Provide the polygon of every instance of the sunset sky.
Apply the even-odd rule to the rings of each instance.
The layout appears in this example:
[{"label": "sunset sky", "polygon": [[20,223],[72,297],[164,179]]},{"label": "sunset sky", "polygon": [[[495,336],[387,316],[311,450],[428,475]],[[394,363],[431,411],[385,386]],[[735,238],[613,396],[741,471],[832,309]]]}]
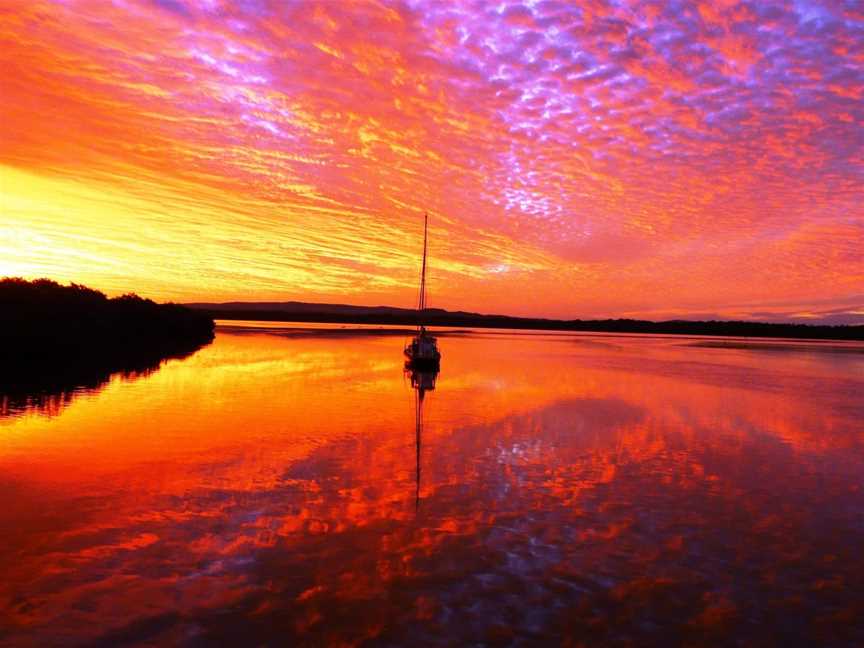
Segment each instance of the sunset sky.
[{"label": "sunset sky", "polygon": [[111,294],[133,291],[153,299],[178,301],[297,300],[411,307],[416,299],[423,211],[430,212],[430,306],[487,312],[560,317],[717,317],[864,323],[864,4],[860,0],[564,1],[303,0],[291,2],[197,0],[97,1],[0,0],[0,274],[81,282]]}]

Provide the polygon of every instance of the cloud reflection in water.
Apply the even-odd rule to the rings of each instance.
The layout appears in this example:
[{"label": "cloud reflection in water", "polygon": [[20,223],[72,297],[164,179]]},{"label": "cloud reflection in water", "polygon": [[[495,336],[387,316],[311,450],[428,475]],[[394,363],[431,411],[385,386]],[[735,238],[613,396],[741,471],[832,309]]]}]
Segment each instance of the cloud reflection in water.
[{"label": "cloud reflection in water", "polygon": [[110,383],[97,397],[74,402],[55,419],[26,417],[4,422],[0,469],[9,504],[0,515],[3,528],[0,597],[4,645],[142,641],[186,644],[291,642],[356,644],[369,637],[384,645],[523,641],[539,643],[551,632],[591,643],[735,642],[810,641],[829,645],[859,641],[864,562],[861,556],[864,458],[857,395],[862,388],[861,356],[799,352],[767,354],[735,348],[693,350],[678,339],[498,334],[442,337],[446,360],[435,391],[425,394],[422,505],[415,507],[414,397],[401,372],[398,338],[221,334],[213,345],[136,383]]}]

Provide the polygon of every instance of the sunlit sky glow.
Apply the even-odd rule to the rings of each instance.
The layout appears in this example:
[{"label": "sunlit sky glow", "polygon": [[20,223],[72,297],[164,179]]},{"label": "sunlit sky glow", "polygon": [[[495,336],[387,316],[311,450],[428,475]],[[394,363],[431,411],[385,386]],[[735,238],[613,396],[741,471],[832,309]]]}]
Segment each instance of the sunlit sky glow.
[{"label": "sunlit sky glow", "polygon": [[0,181],[0,275],[44,276],[89,284],[113,294],[131,291],[156,299],[185,301],[296,300],[411,306],[415,300],[424,209],[431,213],[431,306],[541,316],[718,317],[864,322],[864,6],[856,0],[661,1],[343,1],[179,0],[93,2],[24,0],[0,4]]}]

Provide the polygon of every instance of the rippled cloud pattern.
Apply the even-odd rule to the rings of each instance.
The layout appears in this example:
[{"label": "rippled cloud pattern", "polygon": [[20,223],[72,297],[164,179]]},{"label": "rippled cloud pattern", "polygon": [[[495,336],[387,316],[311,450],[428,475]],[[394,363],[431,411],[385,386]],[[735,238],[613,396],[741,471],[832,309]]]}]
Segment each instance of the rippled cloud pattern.
[{"label": "rippled cloud pattern", "polygon": [[480,1],[280,2],[43,0],[0,4],[0,168],[4,197],[0,217],[0,273],[83,281],[108,290],[176,300],[285,299],[409,305],[415,292],[422,211],[432,214],[432,302],[439,307],[545,316],[723,317],[856,322],[864,319],[864,7],[854,0],[794,1]]}]

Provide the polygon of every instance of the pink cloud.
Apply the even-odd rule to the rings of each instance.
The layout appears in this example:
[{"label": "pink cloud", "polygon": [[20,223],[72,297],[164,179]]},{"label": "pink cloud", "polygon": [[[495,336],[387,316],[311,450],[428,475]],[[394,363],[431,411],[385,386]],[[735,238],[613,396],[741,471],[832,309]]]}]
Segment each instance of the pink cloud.
[{"label": "pink cloud", "polygon": [[[155,267],[171,267],[170,294],[233,296],[263,290],[269,297],[385,299],[400,303],[413,292],[410,262],[417,213],[431,209],[441,226],[440,278],[461,290],[440,295],[446,306],[513,311],[514,276],[531,277],[543,314],[575,316],[629,311],[640,305],[619,288],[626,282],[645,294],[662,295],[670,307],[714,308],[712,295],[698,295],[707,283],[742,304],[765,294],[815,300],[825,288],[841,294],[861,287],[862,260],[843,252],[841,237],[823,233],[861,230],[864,52],[861,18],[849,6],[816,3],[556,2],[490,4],[407,1],[355,3],[169,2],[19,4],[0,18],[7,47],[2,108],[2,162],[14,169],[96,185],[103,182],[147,200],[165,242],[164,257]],[[223,278],[201,289],[176,252],[192,241],[180,215],[189,201],[203,215],[212,201],[219,207],[208,223],[214,252],[210,270]],[[314,291],[277,280],[283,263],[299,269],[317,259],[320,284]],[[130,272],[91,278],[110,290],[140,286],[145,276]],[[284,235],[292,241],[290,255],[250,242]],[[351,263],[380,269],[372,280],[350,280]],[[39,266],[30,251],[14,249],[17,268]],[[80,268],[59,261],[51,267],[67,278],[80,277]],[[261,272],[232,281],[228,268],[257,266]],[[752,278],[744,283],[722,272],[731,262]],[[482,269],[503,264],[522,270],[489,277]],[[578,288],[579,300],[558,293],[562,280]],[[472,303],[481,281],[488,304]],[[31,222],[32,235],[59,236]],[[117,237],[106,224],[104,240]]]}]

